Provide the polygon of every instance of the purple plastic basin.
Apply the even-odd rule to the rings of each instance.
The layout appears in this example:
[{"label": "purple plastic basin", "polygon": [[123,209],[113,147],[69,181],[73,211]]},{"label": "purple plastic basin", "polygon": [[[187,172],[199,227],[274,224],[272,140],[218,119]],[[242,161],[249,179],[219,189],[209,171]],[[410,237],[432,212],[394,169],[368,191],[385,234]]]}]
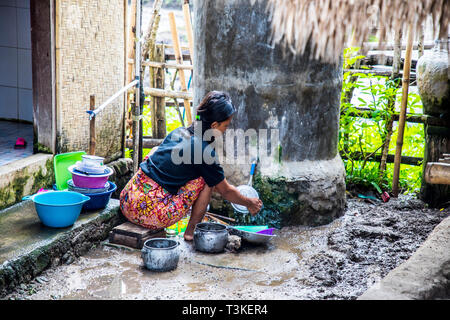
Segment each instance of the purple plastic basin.
[{"label": "purple plastic basin", "polygon": [[114,172],[111,168],[107,168],[107,173],[101,175],[93,174],[84,174],[76,170],[74,166],[70,166],[68,170],[72,173],[72,181],[75,186],[79,188],[103,188],[108,180],[109,176]]},{"label": "purple plastic basin", "polygon": [[103,188],[108,180],[108,176],[104,177],[89,176],[79,175],[75,173],[72,173],[72,177],[73,183],[76,187],[83,188]]}]

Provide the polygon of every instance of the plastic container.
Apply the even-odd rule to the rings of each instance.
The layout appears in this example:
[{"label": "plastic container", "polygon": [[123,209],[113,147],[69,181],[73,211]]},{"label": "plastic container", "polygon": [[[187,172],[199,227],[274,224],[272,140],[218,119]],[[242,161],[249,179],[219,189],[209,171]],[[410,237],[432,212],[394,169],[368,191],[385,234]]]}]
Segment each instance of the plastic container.
[{"label": "plastic container", "polygon": [[90,197],[76,192],[66,191],[50,191],[24,197],[23,200],[31,200],[34,202],[37,214],[42,223],[48,227],[59,228],[68,227],[74,224],[78,218],[85,202],[90,201]]},{"label": "plastic container", "polygon": [[79,188],[100,188],[104,187],[107,181],[109,176],[113,174],[113,170],[111,168],[107,167],[106,173],[101,175],[95,174],[84,174],[76,171],[75,165],[68,167],[68,169],[72,175],[73,184]]},{"label": "plastic container", "polygon": [[117,187],[113,182],[109,182],[109,188],[107,191],[100,193],[85,193],[83,194],[91,198],[90,199],[90,200],[83,204],[83,210],[89,211],[92,210],[97,210],[105,208],[108,204],[111,197],[111,195],[117,188]]},{"label": "plastic container", "polygon": [[102,174],[105,172],[106,168],[106,166],[100,166],[96,167],[88,166],[79,161],[77,161],[76,165],[76,169],[80,171],[89,173],[90,174]]},{"label": "plastic container", "polygon": [[82,158],[82,164],[88,167],[98,167],[103,166],[103,164],[104,158],[98,156],[90,155],[83,155]]},{"label": "plastic container", "polygon": [[274,232],[275,228],[267,228],[269,229],[260,230],[262,231],[258,231],[255,233],[269,235],[273,235],[273,230]]},{"label": "plastic container", "polygon": [[67,181],[68,186],[68,190],[85,194],[89,194],[102,193],[108,191],[110,187],[110,183],[108,182],[106,182],[105,186],[101,188],[80,188],[75,186],[72,179],[71,179]]},{"label": "plastic container", "polygon": [[170,226],[166,228],[166,234],[168,231],[170,235],[175,235],[173,236],[185,234],[184,233],[187,227],[190,217],[191,216],[187,216]]},{"label": "plastic container", "polygon": [[233,228],[244,231],[249,232],[260,232],[260,231],[268,229],[268,226],[266,225],[262,225],[264,226],[233,226]]},{"label": "plastic container", "polygon": [[69,167],[73,165],[78,161],[82,159],[82,156],[86,154],[86,152],[82,151],[74,152],[59,154],[55,155],[53,160],[55,176],[55,184],[57,190],[64,190],[68,188],[67,183],[68,180],[71,179],[71,174],[68,170]]}]

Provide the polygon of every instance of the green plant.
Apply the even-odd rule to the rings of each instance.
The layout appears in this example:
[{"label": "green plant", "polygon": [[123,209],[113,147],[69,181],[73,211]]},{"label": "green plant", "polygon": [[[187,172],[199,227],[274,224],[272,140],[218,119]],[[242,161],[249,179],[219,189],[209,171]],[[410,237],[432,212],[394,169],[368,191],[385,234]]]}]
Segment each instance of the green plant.
[{"label": "green plant", "polygon": [[[384,148],[386,153],[394,154],[397,135],[397,125],[393,120],[394,113],[399,111],[401,96],[400,79],[393,80],[387,77],[366,73],[352,73],[348,71],[344,73],[341,100],[341,111],[339,135],[339,151],[344,161],[347,176],[346,181],[349,186],[355,185],[364,187],[368,189],[379,189],[387,190],[391,189],[393,164],[386,165],[386,170],[380,170],[380,163],[370,161],[377,155],[382,155]],[[419,157],[423,156],[424,135],[423,125],[407,123],[405,131],[402,155]],[[409,166],[401,165],[400,186],[405,193],[418,191],[420,187],[422,166]],[[347,48],[344,52],[344,69],[349,69],[360,61],[365,56],[357,55],[359,48]],[[419,95],[413,92],[408,94],[408,112],[421,113],[422,105]]]},{"label": "green plant", "polygon": [[[168,133],[181,126],[182,125],[179,119],[176,109],[171,107],[166,107],[166,129]],[[144,104],[143,113],[143,136],[152,136],[152,131],[151,120],[150,105],[148,104]],[[130,149],[126,148],[125,151],[125,158],[132,158],[132,154]],[[143,149],[143,158],[152,150],[150,149]],[[152,97],[146,97],[147,102]]]}]

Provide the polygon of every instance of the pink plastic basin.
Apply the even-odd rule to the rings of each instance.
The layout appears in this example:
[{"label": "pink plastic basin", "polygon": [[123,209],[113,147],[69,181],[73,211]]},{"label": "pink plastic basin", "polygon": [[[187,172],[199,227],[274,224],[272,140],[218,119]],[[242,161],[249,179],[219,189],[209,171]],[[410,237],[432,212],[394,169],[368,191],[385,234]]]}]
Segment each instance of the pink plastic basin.
[{"label": "pink plastic basin", "polygon": [[76,187],[83,188],[103,188],[108,180],[108,176],[104,177],[100,177],[90,176],[79,175],[75,173],[72,173],[72,177],[73,183]]},{"label": "pink plastic basin", "polygon": [[74,171],[74,166],[70,166],[69,170],[72,174],[72,179],[73,183],[76,187],[83,188],[103,188],[108,180],[109,176],[113,173],[112,169],[108,168],[107,167],[108,173],[101,175],[96,175],[92,174],[88,175],[80,173],[75,170]]}]

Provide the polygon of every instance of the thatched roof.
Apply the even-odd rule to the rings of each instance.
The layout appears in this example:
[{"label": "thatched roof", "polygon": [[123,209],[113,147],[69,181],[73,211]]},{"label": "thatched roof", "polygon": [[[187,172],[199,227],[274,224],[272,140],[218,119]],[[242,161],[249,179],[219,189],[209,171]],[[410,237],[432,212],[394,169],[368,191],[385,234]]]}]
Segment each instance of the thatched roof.
[{"label": "thatched roof", "polygon": [[450,12],[450,0],[444,0],[268,0],[267,8],[271,15],[273,41],[277,43],[283,43],[295,53],[304,53],[309,39],[311,43],[311,52],[312,58],[319,59],[326,62],[337,62],[349,37],[353,37],[353,43],[360,45],[367,40],[374,20],[378,23],[380,44],[385,39],[388,32],[406,31],[408,26],[412,25],[414,34],[418,34],[418,27],[431,15],[433,23],[434,32],[440,29],[439,38],[447,38]]}]

